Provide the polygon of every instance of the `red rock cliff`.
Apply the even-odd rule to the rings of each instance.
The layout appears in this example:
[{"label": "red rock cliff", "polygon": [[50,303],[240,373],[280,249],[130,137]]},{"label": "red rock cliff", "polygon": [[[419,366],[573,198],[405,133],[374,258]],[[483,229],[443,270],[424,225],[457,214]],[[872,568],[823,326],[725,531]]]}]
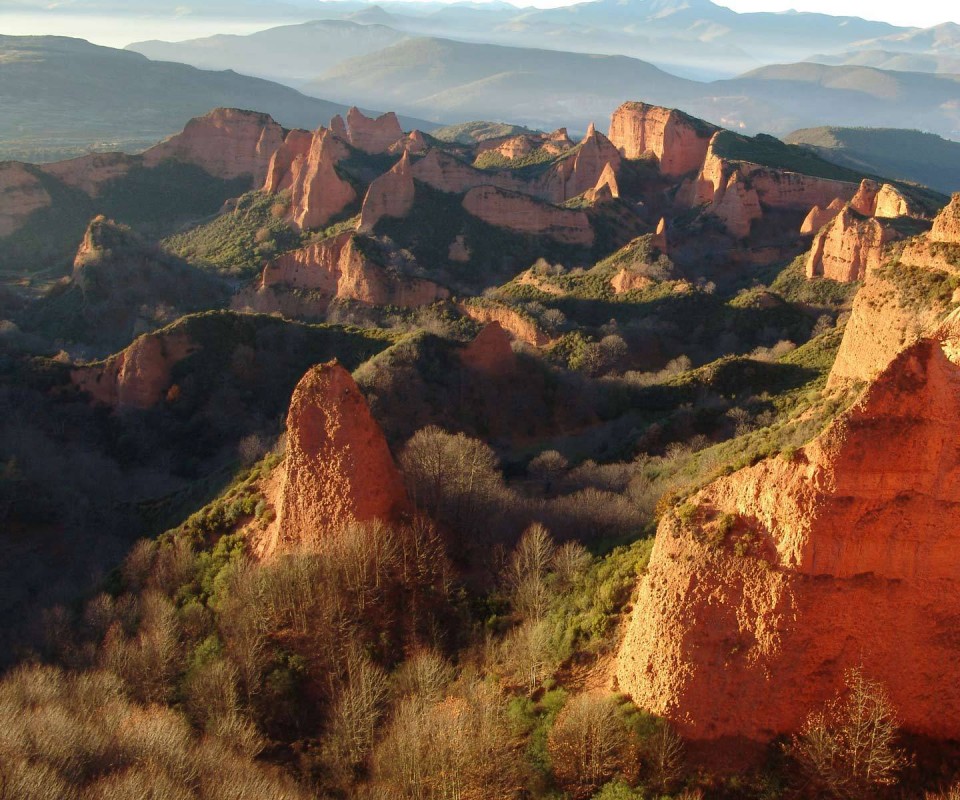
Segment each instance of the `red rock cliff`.
[{"label": "red rock cliff", "polygon": [[278,491],[278,516],[274,531],[259,550],[264,557],[289,548],[315,546],[329,532],[351,521],[391,520],[409,511],[410,507],[404,486],[381,429],[372,416],[365,400],[349,372],[335,361],[313,367],[300,381],[293,393],[287,418],[287,449]]},{"label": "red rock cliff", "polygon": [[404,151],[402,158],[392,169],[371,183],[364,198],[358,229],[362,231],[372,230],[378,221],[384,217],[402,218],[407,216],[414,204],[415,190],[411,164],[408,152]]},{"label": "red rock cliff", "polygon": [[282,144],[284,136],[283,129],[269,115],[241,110],[220,108],[190,121],[182,132],[151,148],[143,154],[143,164],[152,167],[169,158],[197,165],[216,178],[231,179],[250,174],[256,187],[262,184],[272,157]]},{"label": "red rock cliff", "polygon": [[659,160],[661,170],[665,175],[677,176],[701,169],[711,137],[717,128],[674,110],[637,102],[628,102],[620,106],[612,115],[609,136],[610,140],[625,158],[636,159],[650,152]]},{"label": "red rock cliff", "polygon": [[273,194],[290,188],[291,204],[288,219],[294,227],[302,230],[322,227],[356,200],[357,196],[352,185],[338,174],[336,165],[348,155],[348,147],[328,129],[321,128],[311,135],[301,132],[291,132],[268,166],[264,189]]},{"label": "red rock cliff", "polygon": [[395,113],[389,112],[374,119],[366,116],[354,106],[348,111],[345,127],[339,115],[331,125],[338,135],[346,134],[347,141],[356,148],[372,154],[387,152],[391,146],[405,137]]},{"label": "red rock cliff", "polygon": [[695,496],[682,517],[670,513],[661,523],[648,572],[642,583],[618,662],[619,684],[640,705],[674,721],[684,737],[706,741],[730,739],[762,742],[797,729],[808,713],[819,708],[840,686],[845,668],[858,666],[885,685],[906,729],[938,738],[960,737],[960,686],[954,678],[960,643],[954,632],[960,609],[960,581],[956,569],[960,548],[960,374],[955,322],[951,329],[911,345],[894,360],[851,409],[793,457],[777,456],[715,482]]},{"label": "red rock cliff", "polygon": [[565,244],[588,246],[593,245],[594,235],[587,216],[584,212],[558,208],[536,200],[526,195],[501,190],[491,186],[481,186],[468,192],[463,201],[463,207],[471,214],[492,225],[527,234],[547,236]]},{"label": "red rock cliff", "polygon": [[842,282],[862,281],[869,270],[879,267],[883,263],[885,245],[902,237],[895,228],[876,219],[864,217],[852,209],[851,205],[846,206],[829,225],[822,228],[815,236],[807,259],[806,274],[808,278],[822,277]]}]

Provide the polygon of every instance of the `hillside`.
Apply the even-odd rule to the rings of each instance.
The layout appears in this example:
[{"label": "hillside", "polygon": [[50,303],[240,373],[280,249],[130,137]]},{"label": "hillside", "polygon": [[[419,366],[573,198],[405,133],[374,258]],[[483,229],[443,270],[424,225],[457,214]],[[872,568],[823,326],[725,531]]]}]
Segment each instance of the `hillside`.
[{"label": "hillside", "polygon": [[818,54],[806,60],[817,63],[838,66],[860,66],[897,71],[960,74],[960,51],[953,55],[940,55],[933,53],[900,52],[891,50],[857,50],[834,55]]},{"label": "hillside", "polygon": [[296,25],[281,26],[246,36],[223,35],[178,42],[148,41],[131,43],[126,49],[140,53],[155,61],[175,61],[207,70],[224,70],[229,69],[294,86],[302,84],[306,79],[320,74],[346,59],[365,55],[392,45],[405,38],[405,34],[381,25],[362,25],[344,20],[319,20]]},{"label": "hillside", "polygon": [[181,129],[187,121],[216,107],[251,108],[272,114],[283,126],[312,128],[328,122],[333,115],[346,112],[346,107],[298,93],[288,87],[230,72],[210,72],[179,64],[151,61],[140,54],[92,45],[82,40],[53,37],[0,37],[0,100],[5,111],[0,119],[0,159],[51,161],[96,150],[136,152]]},{"label": "hillside", "polygon": [[933,134],[912,130],[891,129],[824,127],[798,130],[785,137],[786,142],[808,147],[824,158],[842,166],[923,184],[947,193],[960,190],[960,142],[948,140]]}]

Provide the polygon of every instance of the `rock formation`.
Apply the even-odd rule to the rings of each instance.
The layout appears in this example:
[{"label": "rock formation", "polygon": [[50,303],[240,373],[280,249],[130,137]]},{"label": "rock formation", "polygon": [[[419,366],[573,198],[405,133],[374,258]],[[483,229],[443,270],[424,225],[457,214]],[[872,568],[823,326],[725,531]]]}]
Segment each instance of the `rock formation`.
[{"label": "rock formation", "polygon": [[34,212],[50,207],[52,199],[39,180],[25,165],[15,162],[0,163],[0,237],[8,236],[18,230]]},{"label": "rock formation", "polygon": [[118,409],[149,409],[162,402],[172,384],[172,368],[180,361],[196,350],[196,346],[184,332],[162,332],[143,334],[124,350],[101,363],[79,367],[71,372],[71,382],[97,402]]},{"label": "rock formation", "polygon": [[294,227],[301,230],[323,227],[335,216],[345,210],[357,197],[354,187],[337,173],[337,164],[348,156],[348,149],[329,129],[321,128],[311,135],[300,132],[292,132],[273,157],[268,167],[264,188],[268,193],[276,193],[289,188],[291,192],[291,205],[288,219]]},{"label": "rock formation", "polygon": [[861,183],[855,195],[850,202],[851,207],[861,215],[870,217],[893,218],[905,216],[922,216],[899,190],[889,184],[881,184],[865,178]]},{"label": "rock formation", "polygon": [[960,611],[960,583],[955,566],[960,555],[960,470],[960,368],[957,364],[958,326],[955,314],[951,326],[902,350],[852,408],[834,421],[823,434],[792,456],[779,455],[720,479],[696,495],[680,514],[670,513],[661,521],[648,572],[642,583],[618,662],[619,685],[641,706],[670,719],[684,737],[704,741],[765,741],[798,729],[808,713],[817,709],[840,688],[844,669],[860,666],[869,677],[883,682],[906,730],[948,740],[960,737],[960,686],[954,678],[960,643],[953,630]]},{"label": "rock formation", "polygon": [[594,187],[584,193],[584,196],[589,202],[594,203],[604,202],[619,198],[619,188],[614,170],[611,164],[607,164]]},{"label": "rock formation", "polygon": [[506,191],[490,186],[482,186],[467,192],[462,205],[468,212],[489,224],[521,233],[549,237],[564,244],[588,246],[593,245],[594,235],[588,217],[584,212],[558,208],[536,200],[526,195]]},{"label": "rock formation", "polygon": [[256,187],[263,184],[272,157],[282,144],[284,136],[283,129],[267,114],[231,109],[219,108],[189,122],[182,132],[151,148],[142,155],[145,167],[153,167],[165,160],[172,159],[197,165],[215,177],[228,180],[250,174]]},{"label": "rock formation", "polygon": [[358,229],[362,231],[371,231],[380,219],[386,216],[400,218],[406,217],[414,205],[415,189],[409,153],[405,150],[402,158],[392,169],[372,182],[367,191],[363,204]]},{"label": "rock formation", "polygon": [[834,219],[843,210],[845,203],[839,198],[835,198],[826,208],[822,208],[818,205],[814,205],[803,222],[800,231],[801,235],[807,235],[814,234]]},{"label": "rock formation", "polygon": [[517,367],[517,360],[511,346],[511,338],[498,321],[494,321],[484,326],[476,338],[460,351],[459,355],[463,364],[470,369],[490,376],[501,377],[513,374]]},{"label": "rock formation", "polygon": [[64,161],[41,165],[38,168],[69,186],[78,189],[92,197],[98,196],[106,183],[125,177],[138,162],[137,158],[123,153],[96,153]]},{"label": "rock formation", "polygon": [[436,189],[449,193],[460,194],[480,186],[491,185],[516,191],[529,190],[524,183],[513,176],[476,169],[438,148],[431,148],[424,157],[415,162],[412,167],[412,174],[415,179]]},{"label": "rock formation", "polygon": [[321,317],[334,299],[351,300],[370,305],[392,305],[406,307],[426,305],[449,296],[448,290],[430,281],[402,274],[376,263],[367,256],[354,233],[347,232],[282,255],[265,267],[258,288],[239,293],[232,306],[237,310],[252,310],[264,313],[278,311],[290,316]]},{"label": "rock formation", "polygon": [[381,429],[372,416],[365,400],[349,372],[335,361],[313,367],[300,381],[293,393],[287,418],[287,447],[279,483],[275,529],[256,548],[263,558],[287,549],[316,546],[328,534],[350,521],[393,520],[410,511],[410,506],[403,483]]},{"label": "rock formation", "polygon": [[934,220],[930,235],[930,241],[935,243],[952,244],[960,244],[960,192],[953,195],[950,202],[937,216]]},{"label": "rock formation", "polygon": [[612,115],[608,138],[624,157],[633,160],[650,153],[657,158],[662,174],[678,176],[700,169],[704,162],[711,137],[718,129],[713,126],[675,110],[630,101],[620,106]]},{"label": "rock formation", "polygon": [[638,272],[623,268],[616,273],[610,280],[610,284],[615,293],[619,295],[633,291],[646,289],[653,285],[654,281],[649,277]]},{"label": "rock formation", "polygon": [[457,308],[466,316],[481,324],[488,325],[492,323],[498,323],[502,329],[515,339],[533,347],[540,348],[549,346],[552,342],[549,336],[537,325],[536,321],[505,304],[489,301],[462,303]]},{"label": "rock formation", "polygon": [[616,147],[591,124],[586,136],[573,153],[555,163],[545,175],[527,192],[553,203],[561,203],[596,188],[604,175],[613,172],[614,182],[620,165],[621,157]]},{"label": "rock formation", "polygon": [[417,130],[413,130],[406,136],[392,145],[388,150],[390,153],[401,153],[405,152],[414,155],[422,155],[428,150],[430,146],[427,139],[421,131]]},{"label": "rock formation", "polygon": [[353,146],[365,152],[372,154],[384,153],[405,136],[395,113],[389,112],[374,119],[366,116],[354,106],[348,112],[345,126],[339,114],[331,123],[331,127],[336,135],[347,141]]},{"label": "rock formation", "polygon": [[807,278],[822,277],[842,282],[862,281],[869,270],[879,267],[883,260],[885,245],[902,237],[895,228],[876,219],[862,216],[853,209],[851,203],[843,208],[831,223],[820,230],[814,238],[806,263]]}]

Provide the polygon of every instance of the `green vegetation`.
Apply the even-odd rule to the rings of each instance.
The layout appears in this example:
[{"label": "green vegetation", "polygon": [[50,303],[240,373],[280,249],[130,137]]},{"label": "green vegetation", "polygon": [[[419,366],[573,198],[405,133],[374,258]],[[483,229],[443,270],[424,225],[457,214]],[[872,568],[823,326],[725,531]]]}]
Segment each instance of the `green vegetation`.
[{"label": "green vegetation", "polygon": [[251,278],[263,268],[263,262],[281,253],[298,247],[302,241],[301,235],[292,230],[283,219],[290,199],[284,195],[275,196],[256,191],[241,195],[232,211],[222,214],[210,221],[183,233],[179,233],[164,240],[163,245],[168,250],[193,263],[221,274],[239,278]]},{"label": "green vegetation", "polygon": [[534,130],[521,126],[504,123],[475,121],[441,127],[430,132],[433,137],[443,142],[456,143],[469,145],[489,139],[498,138],[523,134],[536,133]]},{"label": "green vegetation", "polygon": [[[506,157],[494,150],[490,150],[478,155],[472,165],[478,169],[491,170],[509,170],[516,171],[528,176],[534,173],[530,168],[539,168],[557,161],[557,155],[542,147],[538,147],[526,154],[511,159]],[[535,173],[541,170],[536,169]]]},{"label": "green vegetation", "polygon": [[787,144],[775,137],[765,134],[749,137],[723,130],[717,137],[714,143],[714,149],[717,155],[726,159],[743,161],[827,179],[855,182],[859,182],[864,175],[856,171],[830,162],[806,148],[796,145]]},{"label": "green vegetation", "polygon": [[894,284],[899,294],[899,303],[907,309],[916,309],[947,308],[952,301],[953,294],[960,286],[960,275],[926,267],[918,267],[908,266],[894,260],[878,270],[877,276]]},{"label": "green vegetation", "polygon": [[821,127],[798,130],[786,137],[788,143],[807,147],[825,159],[843,167],[921,184],[949,194],[960,189],[960,143],[943,138],[935,134],[912,130],[884,128],[837,127]]}]

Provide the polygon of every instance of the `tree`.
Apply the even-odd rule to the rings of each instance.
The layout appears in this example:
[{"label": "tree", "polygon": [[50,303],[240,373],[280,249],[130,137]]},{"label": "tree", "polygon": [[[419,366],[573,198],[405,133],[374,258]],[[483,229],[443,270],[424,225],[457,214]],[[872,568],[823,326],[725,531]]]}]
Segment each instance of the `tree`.
[{"label": "tree", "polygon": [[879,788],[895,784],[898,773],[909,763],[903,751],[895,746],[899,726],[895,711],[882,684],[866,678],[860,668],[846,671],[844,690],[823,709],[810,715],[799,732],[790,739],[788,751],[798,763],[809,785],[821,796],[830,796],[844,800],[856,800],[874,796]]},{"label": "tree", "polygon": [[548,577],[555,550],[555,545],[546,528],[536,522],[524,532],[514,551],[509,570],[509,581],[515,608],[528,620],[538,620],[545,614],[551,597],[551,592],[548,582]]},{"label": "tree", "polygon": [[558,716],[548,738],[548,748],[555,776],[575,800],[588,798],[609,780],[622,773],[636,760],[628,730],[611,697],[584,694],[572,699]]}]

